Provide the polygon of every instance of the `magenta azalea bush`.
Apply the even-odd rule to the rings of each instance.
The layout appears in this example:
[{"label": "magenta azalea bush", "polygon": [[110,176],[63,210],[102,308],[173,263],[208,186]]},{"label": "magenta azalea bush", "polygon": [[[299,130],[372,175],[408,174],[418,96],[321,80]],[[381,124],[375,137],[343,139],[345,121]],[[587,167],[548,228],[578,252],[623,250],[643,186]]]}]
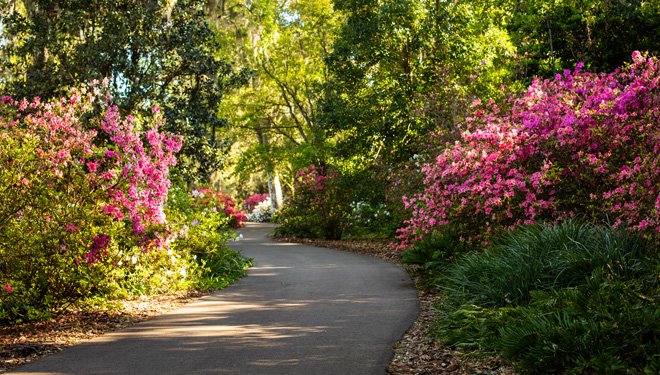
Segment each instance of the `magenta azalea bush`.
[{"label": "magenta azalea bush", "polygon": [[526,223],[562,220],[579,214],[596,221],[607,220],[615,226],[624,225],[635,231],[660,234],[660,100],[658,60],[635,52],[632,64],[608,74],[594,74],[581,71],[581,65],[547,80],[536,79],[523,96],[511,98],[502,109],[492,103],[483,104],[477,101],[473,104],[473,112],[463,125],[459,140],[447,145],[433,161],[422,167],[425,176],[423,193],[403,199],[412,215],[398,232],[399,248],[406,248],[426,234],[437,232],[448,225],[457,225],[466,230],[467,240],[487,239],[488,233]]},{"label": "magenta azalea bush", "polygon": [[51,102],[16,100],[4,97],[0,106],[0,233],[0,283],[10,286],[13,292],[0,302],[5,319],[32,319],[41,307],[58,306],[111,286],[116,270],[126,266],[135,255],[166,248],[170,236],[163,211],[170,183],[169,168],[176,163],[175,154],[181,146],[181,137],[159,132],[163,119],[157,108],[153,109],[152,116],[139,119],[122,115],[101,93],[102,86],[96,85],[88,91],[74,91],[69,98]]}]

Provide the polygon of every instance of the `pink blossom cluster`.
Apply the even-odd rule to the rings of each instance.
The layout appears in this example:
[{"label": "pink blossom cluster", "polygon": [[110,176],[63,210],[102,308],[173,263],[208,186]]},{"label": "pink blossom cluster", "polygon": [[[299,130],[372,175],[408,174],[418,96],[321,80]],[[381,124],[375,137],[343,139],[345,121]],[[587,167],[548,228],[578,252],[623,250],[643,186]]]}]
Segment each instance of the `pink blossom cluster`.
[{"label": "pink blossom cluster", "polygon": [[269,199],[269,194],[265,193],[266,194],[254,194],[245,199],[244,203],[245,207],[244,207],[247,211],[251,212],[258,204],[268,199]]},{"label": "pink blossom cluster", "polygon": [[244,226],[244,222],[247,222],[247,217],[236,204],[235,200],[225,192],[204,187],[199,186],[194,188],[193,189],[192,197],[195,205],[211,209],[217,212],[222,212],[230,218],[230,225],[234,228],[239,228]]},{"label": "pink blossom cluster", "polygon": [[102,208],[104,212],[121,220],[126,214],[132,222],[135,235],[145,233],[145,226],[165,223],[164,205],[170,185],[169,174],[169,167],[175,165],[176,161],[175,153],[181,148],[181,137],[157,131],[164,121],[159,111],[154,110],[154,122],[142,135],[136,127],[134,119],[131,115],[122,120],[116,106],[107,107],[101,127],[113,143],[111,148],[106,149],[100,159],[91,166],[87,164],[90,172],[96,172],[105,182],[111,201]]},{"label": "pink blossom cluster", "polygon": [[660,77],[657,58],[647,58],[635,51],[632,64],[608,74],[594,74],[581,71],[582,65],[548,80],[536,79],[523,95],[510,98],[504,110],[492,103],[474,102],[471,115],[462,126],[459,140],[445,146],[433,161],[421,167],[425,176],[423,193],[402,199],[412,215],[398,231],[399,248],[405,248],[421,238],[423,234],[437,231],[447,224],[458,224],[467,229],[469,239],[485,238],[493,230],[510,228],[518,224],[560,220],[577,215],[583,215],[595,220],[608,220],[615,226],[623,224],[634,230],[660,233]]},{"label": "pink blossom cluster", "polygon": [[328,216],[332,215],[336,202],[338,190],[336,184],[339,178],[338,172],[334,169],[321,166],[310,165],[306,168],[295,172],[294,189],[294,194],[291,198],[289,206],[296,209],[299,214],[306,211],[315,214],[321,214],[321,216]]},{"label": "pink blossom cluster", "polygon": [[297,171],[296,176],[296,185],[301,188],[313,191],[319,192],[325,189],[327,184],[327,180],[329,177],[324,168],[311,165],[305,169]]},{"label": "pink blossom cluster", "polygon": [[111,237],[104,233],[93,237],[92,244],[88,253],[84,255],[84,257],[88,265],[92,265],[101,261],[103,257],[108,255],[107,248],[110,245]]},{"label": "pink blossom cluster", "polygon": [[[158,128],[163,122],[162,116],[155,110],[152,117],[138,124],[132,116],[121,117],[118,108],[107,104],[109,99],[101,97],[98,85],[93,85],[90,91],[74,91],[70,97],[51,102],[42,102],[38,97],[31,102],[4,97],[0,106],[0,149],[1,184],[15,193],[33,195],[36,202],[39,195],[57,196],[68,202],[49,202],[52,207],[44,206],[12,207],[9,211],[39,210],[44,212],[43,220],[47,222],[57,221],[64,233],[78,233],[81,225],[88,225],[77,216],[83,207],[119,221],[127,220],[143,246],[153,244],[154,233],[146,234],[146,228],[166,222],[163,209],[169,186],[169,167],[176,163],[175,153],[181,148],[181,137],[160,132]],[[95,264],[112,239],[106,234],[87,239],[92,243],[89,253],[84,256],[88,264]],[[37,145],[34,149],[23,150],[19,142],[31,142]],[[87,212],[88,219],[92,225],[94,212]],[[94,113],[101,108],[102,121]],[[85,123],[83,117],[91,118]],[[66,221],[76,218],[76,222]]]}]

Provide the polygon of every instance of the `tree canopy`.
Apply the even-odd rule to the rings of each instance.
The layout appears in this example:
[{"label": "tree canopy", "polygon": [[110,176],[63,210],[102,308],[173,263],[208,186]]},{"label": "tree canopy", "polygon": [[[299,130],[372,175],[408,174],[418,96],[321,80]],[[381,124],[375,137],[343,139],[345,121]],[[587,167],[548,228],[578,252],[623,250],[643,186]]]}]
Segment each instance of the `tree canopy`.
[{"label": "tree canopy", "polygon": [[537,0],[533,1],[401,0],[258,0],[247,2],[235,0],[96,1],[2,0],[0,4],[2,42],[0,48],[1,90],[15,97],[54,97],[92,80],[109,79],[115,102],[124,113],[147,113],[150,107],[161,106],[166,114],[168,130],[185,136],[177,173],[190,181],[210,179],[213,173],[223,169],[236,177],[235,190],[260,190],[279,179],[292,190],[294,172],[310,165],[332,165],[349,174],[362,174],[376,166],[393,168],[424,152],[430,131],[451,138],[475,98],[497,101],[529,84],[534,76],[547,77],[584,62],[586,70],[609,71],[626,61],[634,49],[659,53],[660,7],[658,2],[633,0],[619,1]]},{"label": "tree canopy", "polygon": [[204,10],[205,2],[200,0],[158,1],[123,0],[119,1],[42,0],[6,1],[1,2],[4,43],[1,50],[4,74],[2,85],[5,93],[18,97],[49,99],[63,94],[72,87],[78,87],[94,80],[109,79],[112,96],[123,112],[138,114],[156,106],[163,107],[168,120],[167,130],[184,135],[185,140],[178,173],[190,180],[207,179],[212,172],[221,167],[227,143],[216,135],[225,122],[217,114],[217,106],[230,88],[246,80],[244,74],[234,71],[230,62],[219,57],[219,46],[209,25]]}]

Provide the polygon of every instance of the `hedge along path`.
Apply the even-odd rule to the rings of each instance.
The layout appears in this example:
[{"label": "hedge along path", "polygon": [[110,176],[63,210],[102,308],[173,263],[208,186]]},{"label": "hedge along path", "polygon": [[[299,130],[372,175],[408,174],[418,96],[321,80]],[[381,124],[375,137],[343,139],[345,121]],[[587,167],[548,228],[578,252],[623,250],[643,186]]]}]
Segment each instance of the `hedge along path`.
[{"label": "hedge along path", "polygon": [[403,270],[382,260],[350,253],[277,241],[267,238],[274,225],[249,223],[241,232],[244,238],[230,245],[256,261],[246,277],[226,289],[156,318],[70,348],[42,360],[17,368],[15,374],[173,374],[206,373],[248,374],[384,374],[393,354],[393,347],[416,318],[418,311],[417,294],[412,282]]}]

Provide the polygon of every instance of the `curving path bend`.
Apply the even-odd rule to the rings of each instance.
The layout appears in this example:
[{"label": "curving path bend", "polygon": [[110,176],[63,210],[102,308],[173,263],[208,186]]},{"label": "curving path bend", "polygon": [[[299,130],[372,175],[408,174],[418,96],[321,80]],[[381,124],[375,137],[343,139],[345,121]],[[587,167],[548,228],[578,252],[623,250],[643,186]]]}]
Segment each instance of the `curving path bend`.
[{"label": "curving path bend", "polygon": [[251,223],[239,231],[243,234],[242,240],[230,243],[232,247],[255,259],[255,264],[246,277],[230,287],[154,319],[96,338],[15,370],[16,374],[312,374],[384,374],[393,353],[392,347],[416,318],[418,311],[417,295],[409,278],[402,270],[381,260],[351,253],[275,241],[268,238],[272,225]]}]

